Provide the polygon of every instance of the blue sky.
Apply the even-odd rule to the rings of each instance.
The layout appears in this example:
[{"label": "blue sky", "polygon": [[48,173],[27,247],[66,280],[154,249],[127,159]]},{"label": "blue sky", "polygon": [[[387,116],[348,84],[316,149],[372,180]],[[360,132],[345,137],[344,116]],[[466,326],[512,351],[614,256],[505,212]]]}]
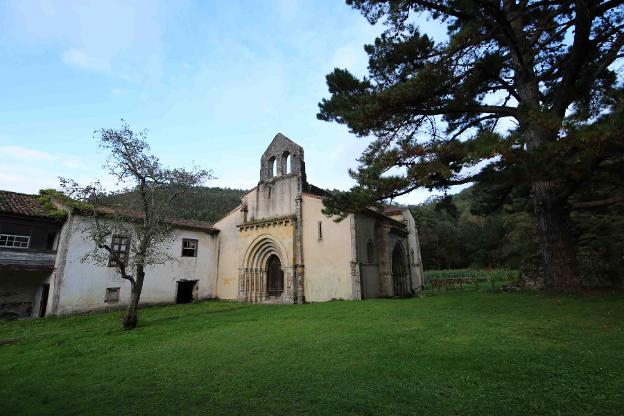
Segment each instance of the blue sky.
[{"label": "blue sky", "polygon": [[[135,129],[147,128],[153,152],[170,166],[198,166],[213,170],[218,179],[207,182],[209,186],[251,188],[258,182],[259,157],[278,131],[304,146],[308,179],[317,186],[346,189],[353,184],[347,172],[368,142],[349,134],[345,126],[319,121],[315,117],[320,99],[328,95],[324,77],[335,67],[345,67],[360,75],[365,75],[367,60],[363,45],[371,42],[383,27],[371,25],[357,12],[340,1],[277,0],[253,1],[53,1],[19,1],[0,2],[0,155],[0,189],[34,193],[41,188],[58,186],[58,175],[85,181],[101,178],[111,186],[101,167],[106,156],[99,151],[92,131],[104,127],[118,127],[122,117]],[[429,195],[424,190],[403,198],[400,202],[420,202]]]}]

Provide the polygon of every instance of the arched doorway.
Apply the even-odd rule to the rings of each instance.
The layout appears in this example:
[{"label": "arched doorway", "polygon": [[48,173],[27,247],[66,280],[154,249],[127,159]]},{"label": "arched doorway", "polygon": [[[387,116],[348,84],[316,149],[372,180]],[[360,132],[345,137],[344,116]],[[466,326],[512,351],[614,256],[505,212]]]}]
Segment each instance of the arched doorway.
[{"label": "arched doorway", "polygon": [[281,296],[284,289],[284,274],[279,257],[273,253],[267,260],[267,293],[269,297],[277,297]]},{"label": "arched doorway", "polygon": [[412,292],[408,269],[406,262],[404,253],[401,244],[397,242],[392,254],[392,268],[393,290],[395,296],[403,296],[410,295]]}]

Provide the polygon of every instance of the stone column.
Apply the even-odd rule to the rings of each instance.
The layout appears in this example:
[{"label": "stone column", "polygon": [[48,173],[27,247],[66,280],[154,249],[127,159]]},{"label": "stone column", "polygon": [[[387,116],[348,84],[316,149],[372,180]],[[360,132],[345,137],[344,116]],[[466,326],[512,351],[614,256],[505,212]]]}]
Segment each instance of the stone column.
[{"label": "stone column", "polygon": [[239,269],[238,293],[238,301],[240,302],[244,302],[245,300],[245,284],[247,273],[247,269]]},{"label": "stone column", "polygon": [[252,284],[252,302],[254,303],[258,303],[258,283],[259,269],[254,269]]},{"label": "stone column", "polygon": [[352,291],[352,300],[362,300],[361,285],[360,264],[354,261],[350,261],[351,269]]},{"label": "stone column", "polygon": [[296,204],[295,235],[295,283],[296,287],[295,290],[295,303],[301,304],[305,302],[304,279],[304,265],[303,252],[302,229],[302,201],[303,183],[300,176],[298,186],[299,190],[295,200]]},{"label": "stone column", "polygon": [[389,237],[390,227],[385,224],[379,224],[376,228],[376,238],[379,249],[378,252],[380,283],[380,296],[393,296],[391,262],[389,248]]},{"label": "stone column", "polygon": [[300,304],[306,303],[305,302],[304,279],[304,270],[303,265],[296,265],[295,277],[296,286],[295,293],[295,303]]},{"label": "stone column", "polygon": [[351,251],[351,257],[350,268],[351,272],[352,292],[352,300],[361,300],[362,298],[361,276],[360,265],[357,259],[357,244],[356,225],[357,215],[351,215],[349,219],[350,221],[350,229]]},{"label": "stone column", "polygon": [[289,303],[294,303],[296,289],[295,291],[294,273],[295,275],[294,267],[283,267],[284,277],[284,290],[282,294],[282,302],[286,304]]},{"label": "stone column", "polygon": [[260,302],[263,303],[268,299],[267,288],[267,269],[261,269],[259,286],[260,290]]}]

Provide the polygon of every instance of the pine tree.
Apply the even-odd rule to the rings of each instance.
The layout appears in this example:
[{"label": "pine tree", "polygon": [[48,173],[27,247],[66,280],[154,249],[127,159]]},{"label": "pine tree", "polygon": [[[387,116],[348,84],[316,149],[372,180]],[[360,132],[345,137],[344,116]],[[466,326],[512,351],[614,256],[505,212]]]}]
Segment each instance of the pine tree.
[{"label": "pine tree", "polygon": [[[320,102],[319,119],[346,124],[353,134],[376,137],[359,159],[360,167],[350,173],[359,184],[347,193],[338,193],[326,202],[326,212],[343,215],[380,200],[406,194],[418,188],[446,190],[453,185],[476,183],[483,189],[493,190],[501,200],[518,187],[529,189],[539,229],[546,288],[573,289],[581,286],[570,222],[571,197],[577,208],[601,206],[621,201],[622,188],[609,197],[596,201],[578,201],[579,191],[597,175],[621,171],[624,151],[621,77],[617,71],[622,63],[624,39],[624,6],[622,1],[458,0],[444,1],[422,0],[347,0],[348,4],[359,10],[371,23],[384,22],[387,30],[365,49],[369,56],[369,75],[360,80],[345,69],[336,69],[326,77],[331,97]],[[421,32],[414,22],[416,16],[431,18],[447,26],[449,38],[439,43]]]}]

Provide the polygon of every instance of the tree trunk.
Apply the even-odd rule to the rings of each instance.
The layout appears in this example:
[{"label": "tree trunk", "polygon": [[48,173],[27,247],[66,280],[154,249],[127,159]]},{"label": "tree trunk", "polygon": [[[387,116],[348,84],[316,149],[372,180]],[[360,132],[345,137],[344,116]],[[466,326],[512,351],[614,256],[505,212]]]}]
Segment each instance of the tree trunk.
[{"label": "tree trunk", "polygon": [[142,289],[145,274],[143,266],[137,265],[136,282],[132,284],[130,301],[128,307],[126,315],[122,321],[123,328],[127,330],[133,329],[137,326],[138,322],[138,306]]},{"label": "tree trunk", "polygon": [[568,290],[581,288],[582,284],[578,272],[575,245],[572,237],[570,223],[570,215],[565,201],[559,201],[554,197],[556,188],[547,182],[537,182],[532,185],[534,196],[535,210],[539,231],[542,255],[544,260],[544,285],[546,289]]}]

